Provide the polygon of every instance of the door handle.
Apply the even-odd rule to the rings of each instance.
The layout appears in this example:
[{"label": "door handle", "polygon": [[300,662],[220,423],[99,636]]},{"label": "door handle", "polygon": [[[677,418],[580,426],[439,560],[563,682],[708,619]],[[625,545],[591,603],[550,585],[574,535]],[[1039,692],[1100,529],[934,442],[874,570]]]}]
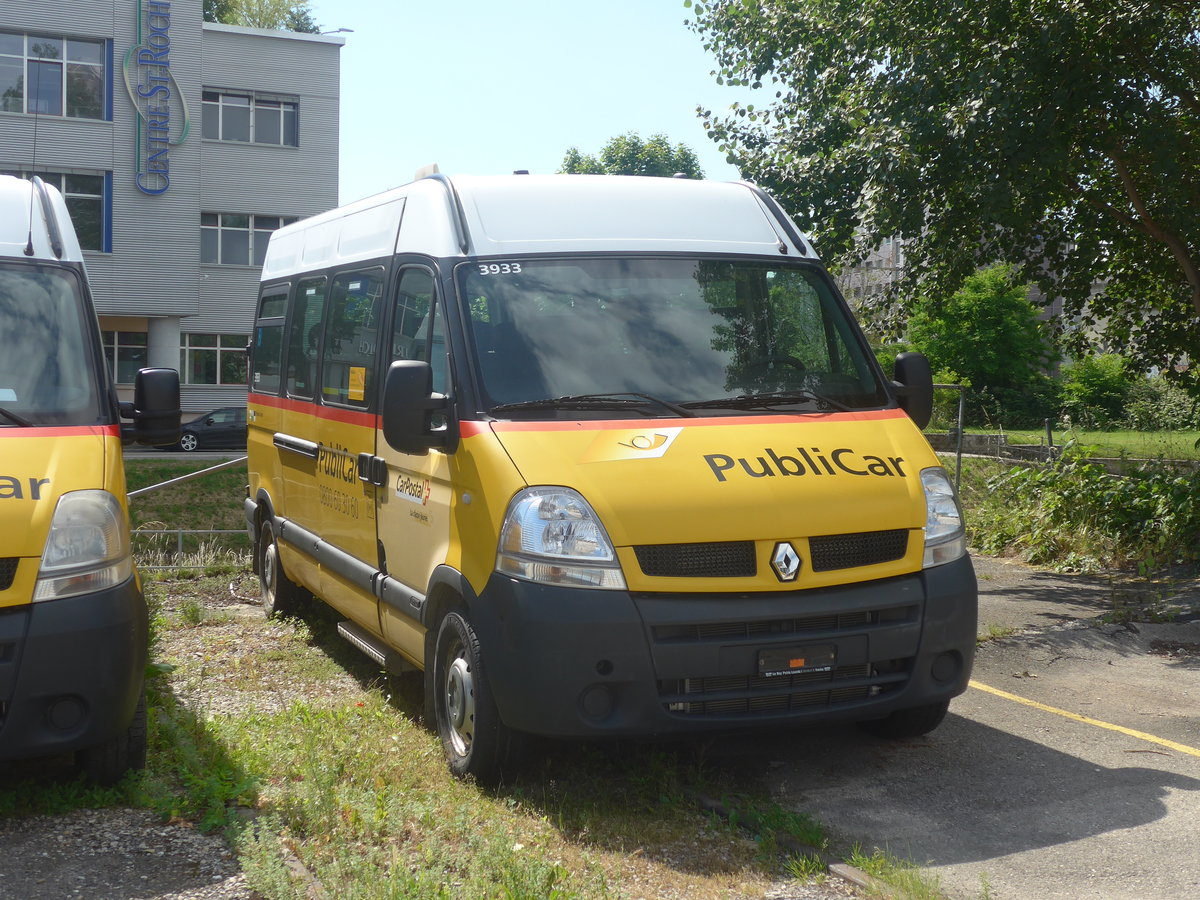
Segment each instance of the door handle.
[{"label": "door handle", "polygon": [[386,485],[388,476],[386,460],[368,453],[359,453],[357,460],[357,472],[359,480],[381,487]]}]

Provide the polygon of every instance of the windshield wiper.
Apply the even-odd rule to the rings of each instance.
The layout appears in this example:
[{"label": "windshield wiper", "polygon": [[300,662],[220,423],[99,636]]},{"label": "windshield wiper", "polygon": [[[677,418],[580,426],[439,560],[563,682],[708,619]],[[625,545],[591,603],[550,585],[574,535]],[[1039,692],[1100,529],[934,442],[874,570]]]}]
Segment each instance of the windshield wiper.
[{"label": "windshield wiper", "polygon": [[34,427],[34,423],[15,413],[0,406],[0,416],[19,426],[26,427]]},{"label": "windshield wiper", "polygon": [[681,417],[695,417],[696,414],[686,407],[645,394],[634,392],[618,392],[620,393],[602,394],[572,395],[499,404],[493,407],[491,412],[543,409],[620,409],[633,406],[642,407],[648,402],[668,410]]},{"label": "windshield wiper", "polygon": [[727,408],[744,409],[785,405],[801,402],[815,402],[820,409],[837,409],[843,411],[853,411],[853,408],[833,399],[805,390],[792,390],[755,394],[747,394],[711,400],[687,402],[681,405],[689,409]]}]

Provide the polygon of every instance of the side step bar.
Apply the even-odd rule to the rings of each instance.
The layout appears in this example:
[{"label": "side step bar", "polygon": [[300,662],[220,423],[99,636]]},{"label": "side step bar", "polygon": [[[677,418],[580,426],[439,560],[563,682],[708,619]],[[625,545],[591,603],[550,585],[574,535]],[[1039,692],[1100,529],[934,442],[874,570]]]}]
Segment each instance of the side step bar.
[{"label": "side step bar", "polygon": [[352,621],[342,621],[337,626],[338,634],[391,674],[401,674],[419,670],[406,660],[397,652],[388,647],[377,638]]}]

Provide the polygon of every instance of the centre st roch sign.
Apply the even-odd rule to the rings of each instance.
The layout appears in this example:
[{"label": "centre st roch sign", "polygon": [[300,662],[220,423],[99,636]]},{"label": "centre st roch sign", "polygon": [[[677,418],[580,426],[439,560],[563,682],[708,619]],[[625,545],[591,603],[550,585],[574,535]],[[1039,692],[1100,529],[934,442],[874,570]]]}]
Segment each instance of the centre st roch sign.
[{"label": "centre st roch sign", "polygon": [[137,43],[126,51],[122,63],[123,77],[127,92],[137,114],[135,141],[135,183],[142,192],[151,195],[162,195],[170,188],[170,151],[186,141],[192,124],[186,98],[171,72],[171,0],[142,0],[138,9]]}]

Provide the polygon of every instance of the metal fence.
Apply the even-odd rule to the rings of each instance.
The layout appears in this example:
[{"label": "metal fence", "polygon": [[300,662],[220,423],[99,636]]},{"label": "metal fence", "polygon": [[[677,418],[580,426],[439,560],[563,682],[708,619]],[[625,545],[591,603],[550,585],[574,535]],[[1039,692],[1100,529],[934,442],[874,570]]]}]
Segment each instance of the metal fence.
[{"label": "metal fence", "polygon": [[[197,567],[197,562],[187,563],[181,561],[186,552],[203,549],[205,536],[212,537],[236,535],[241,539],[231,539],[223,549],[232,552],[240,546],[249,551],[250,539],[246,529],[212,529],[140,528],[133,531],[131,535],[135,548],[141,545],[143,556],[155,553],[162,554],[164,559],[173,554],[176,562],[172,564],[150,564],[139,562],[138,567],[144,570],[171,570]],[[241,465],[246,462],[247,457],[243,456],[191,473],[130,492],[126,495],[131,500],[146,494]],[[166,536],[174,536],[173,548],[169,546],[169,542],[161,539]],[[168,546],[152,546],[157,542]],[[148,540],[151,546],[145,547]]]}]

